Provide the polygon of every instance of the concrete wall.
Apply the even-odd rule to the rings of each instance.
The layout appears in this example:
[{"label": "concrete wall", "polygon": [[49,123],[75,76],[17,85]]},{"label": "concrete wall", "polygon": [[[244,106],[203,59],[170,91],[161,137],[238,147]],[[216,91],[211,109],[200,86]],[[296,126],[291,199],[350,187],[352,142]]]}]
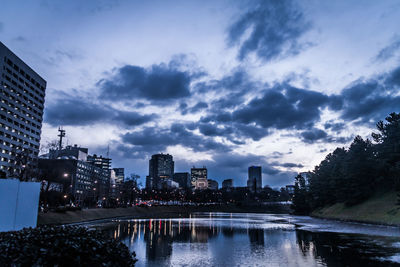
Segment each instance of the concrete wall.
[{"label": "concrete wall", "polygon": [[16,179],[0,179],[0,232],[3,231],[19,230],[25,227],[36,227],[40,190],[40,183],[32,182],[21,182]]}]

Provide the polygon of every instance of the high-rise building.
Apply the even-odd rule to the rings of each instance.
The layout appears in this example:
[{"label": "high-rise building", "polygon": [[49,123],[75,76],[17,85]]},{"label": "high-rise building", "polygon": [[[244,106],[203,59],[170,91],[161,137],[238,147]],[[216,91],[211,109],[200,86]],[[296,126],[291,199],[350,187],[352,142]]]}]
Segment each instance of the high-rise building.
[{"label": "high-rise building", "polygon": [[184,188],[190,188],[190,174],[187,172],[181,172],[179,173],[174,173],[173,180],[179,184],[179,187]]},{"label": "high-rise building", "polygon": [[208,188],[207,173],[207,168],[203,166],[203,168],[197,168],[195,167],[191,168],[191,182],[192,188],[193,186],[195,190],[201,190],[206,189]]},{"label": "high-rise building", "polygon": [[227,179],[223,181],[222,184],[222,189],[227,190],[231,190],[233,186],[233,179]]},{"label": "high-rise building", "polygon": [[41,131],[46,87],[46,81],[3,44],[0,41],[0,145],[0,170],[8,176],[18,176],[22,173],[22,169],[36,166],[39,149]]},{"label": "high-rise building", "polygon": [[104,157],[100,155],[101,156],[97,156],[96,154],[92,155],[88,155],[87,158],[87,162],[92,164],[97,167],[107,170],[111,170],[111,159],[109,158]]},{"label": "high-rise building", "polygon": [[124,181],[125,174],[124,173],[124,168],[113,168],[114,172],[115,172],[116,182],[120,184],[122,184]]},{"label": "high-rise building", "polygon": [[67,158],[67,156],[55,159],[39,159],[38,167],[42,174],[42,179],[48,182],[50,186],[59,188],[60,191],[73,195],[75,200],[76,204],[82,205],[85,200],[97,201],[109,197],[110,175],[110,171],[94,166],[94,165],[84,161],[78,160],[74,157]]},{"label": "high-rise building", "polygon": [[40,157],[43,158],[55,159],[70,158],[71,160],[71,157],[78,160],[87,162],[88,150],[88,148],[79,147],[76,145],[72,146],[66,146],[65,148],[61,149],[51,149],[48,154],[41,155]]},{"label": "high-rise building", "polygon": [[149,189],[162,189],[167,181],[173,179],[174,169],[174,163],[172,155],[166,154],[154,154],[149,161],[149,174],[146,178],[146,187]]},{"label": "high-rise building", "polygon": [[219,185],[217,181],[210,179],[208,179],[208,189],[213,190],[218,190]]},{"label": "high-rise building", "polygon": [[248,177],[247,186],[251,192],[256,192],[262,189],[262,175],[261,166],[250,166],[248,169]]}]

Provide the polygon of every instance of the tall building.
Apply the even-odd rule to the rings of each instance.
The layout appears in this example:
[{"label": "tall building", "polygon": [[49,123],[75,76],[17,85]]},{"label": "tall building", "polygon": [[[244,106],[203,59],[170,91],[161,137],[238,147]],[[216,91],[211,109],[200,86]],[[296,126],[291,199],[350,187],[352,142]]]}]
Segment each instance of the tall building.
[{"label": "tall building", "polygon": [[256,192],[262,189],[262,175],[261,166],[250,166],[248,169],[248,177],[247,186],[251,192]]},{"label": "tall building", "polygon": [[193,167],[192,169],[191,167],[191,182],[192,188],[193,186],[195,190],[201,190],[206,189],[208,188],[207,173],[207,169],[206,167],[200,168]]},{"label": "tall building", "polygon": [[76,145],[72,146],[67,146],[66,148],[62,149],[54,149],[56,150],[51,149],[48,154],[43,155],[39,156],[42,158],[57,159],[65,158],[65,157],[69,158],[73,157],[75,159],[82,161],[87,161],[88,153],[88,148],[79,147]]},{"label": "tall building", "polygon": [[190,188],[190,174],[187,172],[182,172],[178,173],[174,173],[173,178],[173,180],[179,184],[179,187],[184,188]]},{"label": "tall building", "polygon": [[58,188],[62,192],[68,193],[74,196],[76,204],[83,205],[85,200],[87,201],[95,202],[109,197],[110,177],[110,171],[97,167],[90,163],[79,160],[73,157],[68,158],[65,156],[58,159],[39,159],[38,167],[42,174],[42,179],[46,181],[50,186]]},{"label": "tall building", "polygon": [[208,181],[208,189],[213,190],[218,190],[219,185],[217,181],[210,179]]},{"label": "tall building", "polygon": [[0,170],[9,177],[18,176],[22,173],[23,168],[34,167],[37,163],[37,159],[39,148],[46,88],[46,81],[3,44],[0,41],[0,145]]},{"label": "tall building", "polygon": [[174,169],[174,163],[172,155],[166,154],[154,154],[149,161],[149,174],[146,178],[146,187],[149,189],[161,189],[165,187],[168,181],[173,179]]},{"label": "tall building", "polygon": [[87,158],[87,162],[88,162],[92,164],[97,167],[107,170],[111,170],[111,159],[109,158],[104,157],[100,155],[101,156],[97,156],[96,154],[92,155],[88,155]]},{"label": "tall building", "polygon": [[120,184],[124,182],[124,178],[125,176],[124,172],[124,168],[113,168],[114,172],[115,172],[116,182]]},{"label": "tall building", "polygon": [[225,190],[231,190],[233,186],[233,179],[227,179],[223,181],[222,184],[222,189]]}]

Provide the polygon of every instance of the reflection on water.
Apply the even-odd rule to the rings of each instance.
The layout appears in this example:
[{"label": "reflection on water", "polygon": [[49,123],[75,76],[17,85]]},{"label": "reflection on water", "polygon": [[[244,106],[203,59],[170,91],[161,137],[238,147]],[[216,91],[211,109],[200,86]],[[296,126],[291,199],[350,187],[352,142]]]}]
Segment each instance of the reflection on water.
[{"label": "reflection on water", "polygon": [[110,235],[126,244],[131,250],[136,252],[139,261],[137,266],[397,266],[396,260],[400,254],[400,237],[374,236],[347,233],[313,232],[299,229],[289,221],[273,215],[255,214],[198,213],[193,215],[189,218],[173,219],[161,219],[117,221],[113,227],[109,229]]}]

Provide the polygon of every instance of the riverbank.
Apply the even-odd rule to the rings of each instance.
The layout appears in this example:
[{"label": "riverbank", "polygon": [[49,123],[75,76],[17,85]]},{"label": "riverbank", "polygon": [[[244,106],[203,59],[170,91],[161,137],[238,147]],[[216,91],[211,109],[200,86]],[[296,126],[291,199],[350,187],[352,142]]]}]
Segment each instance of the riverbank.
[{"label": "riverbank", "polygon": [[400,205],[396,205],[397,199],[397,192],[387,192],[389,193],[378,194],[362,203],[349,207],[345,206],[343,203],[339,203],[313,211],[310,216],[321,218],[357,222],[375,224],[396,226],[400,226]]},{"label": "riverbank", "polygon": [[141,207],[118,208],[112,209],[86,209],[78,211],[67,211],[63,213],[54,212],[42,213],[38,213],[38,225],[54,225],[75,223],[91,221],[112,218],[124,217],[137,218],[171,218],[188,217],[190,213],[199,212],[218,212],[241,213],[269,213],[282,214],[290,212],[290,205],[274,204],[275,205],[251,206],[221,205],[205,206],[163,206]]}]

